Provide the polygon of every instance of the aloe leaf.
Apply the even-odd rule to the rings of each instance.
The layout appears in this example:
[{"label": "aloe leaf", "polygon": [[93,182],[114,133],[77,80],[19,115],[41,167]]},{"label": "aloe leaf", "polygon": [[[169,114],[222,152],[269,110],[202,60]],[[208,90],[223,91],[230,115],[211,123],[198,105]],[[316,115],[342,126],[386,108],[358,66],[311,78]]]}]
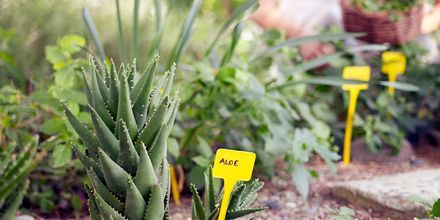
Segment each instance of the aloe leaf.
[{"label": "aloe leaf", "polygon": [[73,114],[70,110],[65,103],[62,103],[62,106],[67,117],[70,123],[76,132],[81,138],[81,139],[87,148],[88,152],[89,150],[89,155],[95,160],[97,160],[97,151],[98,141],[96,137],[92,134],[90,130],[81,123]]},{"label": "aloe leaf", "polygon": [[87,8],[84,8],[82,12],[82,16],[88,30],[91,35],[96,48],[97,48],[101,63],[104,63],[105,57],[105,55],[103,47],[97,30],[92,18],[91,17],[89,13]]},{"label": "aloe leaf", "polygon": [[176,68],[176,64],[173,64],[168,72],[166,79],[166,84],[164,90],[164,92],[162,94],[162,98],[166,97],[164,96],[169,96],[172,86],[174,77],[175,75]]},{"label": "aloe leaf", "polygon": [[229,203],[228,210],[234,210],[239,208],[240,206],[240,202],[242,199],[243,193],[244,193],[246,189],[246,185],[242,183],[236,186],[232,193],[232,195]]},{"label": "aloe leaf", "polygon": [[108,104],[109,110],[113,117],[116,118],[117,116],[118,105],[119,95],[119,90],[120,84],[117,70],[113,60],[111,60],[111,65],[109,75],[109,99]]},{"label": "aloe leaf", "polygon": [[83,76],[84,88],[86,95],[88,103],[93,103],[92,93],[89,82],[88,81],[86,75],[85,69],[84,68],[82,72]]},{"label": "aloe leaf", "polygon": [[120,213],[104,201],[102,197],[97,193],[94,190],[93,193],[93,197],[101,214],[104,219],[121,220],[125,220],[121,213]]},{"label": "aloe leaf", "polygon": [[99,145],[112,159],[116,160],[118,156],[119,152],[119,148],[118,144],[119,142],[113,134],[111,130],[109,129],[93,107],[89,106],[89,107],[91,111],[92,120],[96,131],[96,134],[98,138]]},{"label": "aloe leaf", "polygon": [[163,99],[161,99],[161,94],[163,90],[163,84],[164,84],[166,79],[166,75],[164,76],[162,76],[159,81],[150,94],[149,99],[148,112],[151,112],[155,110]]},{"label": "aloe leaf", "polygon": [[[105,123],[108,128],[112,131],[114,130],[115,126],[115,124],[107,108],[106,109],[107,104],[104,101],[102,97],[99,89],[97,75],[96,71],[92,71],[92,81],[91,90],[92,94],[93,106],[94,107],[96,111]],[[92,68],[97,68],[93,66]]]},{"label": "aloe leaf", "polygon": [[210,214],[208,217],[208,220],[214,220],[218,219],[219,212],[219,208],[215,208]]},{"label": "aloe leaf", "polygon": [[[89,214],[92,220],[102,220],[100,216],[99,217],[98,209],[94,203],[89,199],[87,205],[88,203],[88,206]],[[89,198],[91,198],[90,195]]]},{"label": "aloe leaf", "polygon": [[259,207],[257,208],[253,208],[243,209],[228,211],[226,215],[226,219],[232,219],[239,218],[243,216],[258,212],[268,209],[265,207]]},{"label": "aloe leaf", "polygon": [[144,216],[144,212],[146,207],[146,203],[142,195],[139,191],[135,184],[134,184],[132,179],[129,177],[127,181],[128,181],[128,188],[126,196],[125,212],[128,219],[133,220],[142,220]]},{"label": "aloe leaf", "polygon": [[141,131],[136,143],[136,149],[138,150],[140,146],[141,142],[143,142],[147,146],[152,147],[150,146],[151,144],[153,139],[162,125],[164,120],[169,103],[168,102],[168,98],[165,98],[162,102],[159,107],[150,117],[145,128]]},{"label": "aloe leaf", "polygon": [[228,20],[224,23],[216,35],[213,39],[204,55],[206,56],[210,55],[210,54],[212,50],[218,42],[221,36],[235,21],[240,20],[246,11],[247,11],[253,6],[257,4],[258,0],[248,0],[244,3],[232,13]]},{"label": "aloe leaf", "polygon": [[[32,147],[30,143],[25,149],[18,154],[16,156],[16,161],[14,161],[11,165],[7,167],[2,176],[3,179],[9,179],[14,177],[12,176],[20,175],[20,172],[22,172],[23,167],[28,167],[32,162],[33,164],[32,158],[35,156],[36,152],[36,147],[34,146]],[[0,186],[2,185],[0,182]]]},{"label": "aloe leaf", "polygon": [[[109,90],[106,85],[104,81],[99,73],[96,68],[92,68],[92,74],[96,76],[97,84],[102,98],[104,103],[108,103]],[[91,79],[93,80],[93,78]],[[93,81],[91,82],[93,83]]]},{"label": "aloe leaf", "polygon": [[156,171],[157,170],[158,170],[162,161],[162,158],[166,158],[167,154],[167,144],[168,134],[166,125],[163,125],[160,129],[157,135],[157,139],[152,145],[152,149],[150,150],[151,160],[152,164]]},{"label": "aloe leaf", "polygon": [[191,191],[193,196],[192,201],[194,205],[194,209],[197,217],[198,217],[199,220],[205,220],[206,218],[205,213],[201,199],[196,188],[194,184],[191,184],[190,187]]},{"label": "aloe leaf", "polygon": [[172,129],[174,125],[175,119],[176,119],[180,104],[180,99],[176,97],[173,103],[174,103],[170,111],[170,117],[169,115],[167,124],[168,130],[168,135],[170,134]]},{"label": "aloe leaf", "polygon": [[163,195],[161,189],[159,185],[154,185],[152,188],[150,197],[148,202],[146,211],[145,215],[150,219],[163,219],[164,213],[165,215],[164,208],[164,204]]},{"label": "aloe leaf", "polygon": [[152,85],[159,59],[159,55],[156,55],[154,59],[149,63],[147,68],[140,78],[136,83],[132,90],[130,92],[130,97],[132,101],[137,101],[137,100],[140,95],[144,95],[144,98],[148,98]]},{"label": "aloe leaf", "polygon": [[120,134],[119,143],[120,151],[118,159],[118,164],[120,164],[123,169],[127,171],[130,175],[134,176],[136,174],[136,170],[138,166],[139,160],[139,156],[136,151],[133,144],[127,129],[124,121],[121,120],[119,124],[120,124]]},{"label": "aloe leaf", "polygon": [[29,187],[29,180],[25,180],[22,186],[17,188],[18,192],[14,195],[14,197],[11,203],[7,206],[6,210],[1,210],[4,212],[0,216],[1,218],[6,220],[9,219],[14,219],[16,214],[16,212],[21,203],[26,192]]},{"label": "aloe leaf", "polygon": [[81,152],[74,144],[72,147],[72,148],[75,153],[75,154],[84,166],[88,169],[92,169],[94,172],[100,179],[102,181],[104,180],[104,176],[99,166],[96,162],[92,160]]},{"label": "aloe leaf", "polygon": [[139,164],[138,168],[136,172],[136,176],[134,180],[137,187],[142,195],[143,195],[145,199],[146,201],[149,197],[148,193],[150,193],[151,189],[154,185],[158,184],[158,180],[155,174],[155,171],[153,166],[149,155],[144,145],[140,148],[140,155]]},{"label": "aloe leaf", "polygon": [[119,196],[119,197],[124,198],[126,191],[128,187],[127,179],[130,175],[116,163],[103,151],[99,149],[98,153],[104,177],[106,184],[112,192]]},{"label": "aloe leaf", "polygon": [[[131,102],[129,94],[129,88],[126,76],[122,76],[123,79],[120,86],[119,99],[118,109],[117,120],[119,124],[122,121],[126,122],[125,123],[131,138],[135,138],[138,132],[136,121],[133,114]],[[120,131],[118,131],[119,125],[116,129],[116,135],[118,135]]]},{"label": "aloe leaf", "polygon": [[0,159],[0,176],[2,176],[4,172],[7,167],[12,161],[10,159],[12,154],[14,150],[14,147],[10,146],[11,147],[8,147],[3,151],[1,156]]},{"label": "aloe leaf", "polygon": [[[30,163],[24,163],[20,168],[15,174],[13,177],[9,178],[8,177],[9,181],[7,182],[2,182],[2,184],[0,184],[0,196],[5,197],[11,194],[16,188],[31,171],[36,167],[38,161],[30,160]],[[0,204],[2,200],[0,197]],[[1,177],[5,179],[7,178],[3,177]]]},{"label": "aloe leaf", "polygon": [[205,216],[208,216],[216,209],[215,204],[215,194],[214,183],[212,173],[212,168],[210,165],[204,175],[205,181]]},{"label": "aloe leaf", "polygon": [[158,62],[156,58],[149,66],[146,71],[139,80],[131,91],[130,95],[131,99],[134,103],[133,104],[133,112],[136,122],[138,129],[141,130],[145,123],[147,117],[150,98],[149,96],[153,81],[155,74],[155,72]]},{"label": "aloe leaf", "polygon": [[124,204],[106,187],[91,169],[87,169],[87,173],[91,183],[95,191],[101,196],[103,200],[116,210],[119,212],[123,212],[124,210]]},{"label": "aloe leaf", "polygon": [[164,198],[162,199],[169,201],[170,193],[170,180],[171,182],[170,176],[169,165],[167,160],[165,158],[162,159],[161,168],[161,183],[160,181],[161,188],[163,193],[164,191]]}]

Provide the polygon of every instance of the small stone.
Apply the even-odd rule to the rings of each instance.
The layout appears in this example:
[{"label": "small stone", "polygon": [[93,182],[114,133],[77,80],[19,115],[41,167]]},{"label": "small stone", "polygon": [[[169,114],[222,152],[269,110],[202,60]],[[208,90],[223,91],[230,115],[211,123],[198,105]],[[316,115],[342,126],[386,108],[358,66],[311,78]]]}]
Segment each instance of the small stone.
[{"label": "small stone", "polygon": [[295,203],[291,202],[287,202],[286,204],[286,208],[293,209],[297,207],[297,205]]},{"label": "small stone", "polygon": [[279,209],[280,207],[279,202],[275,200],[270,200],[266,202],[265,205],[266,206],[270,208],[268,209]]}]

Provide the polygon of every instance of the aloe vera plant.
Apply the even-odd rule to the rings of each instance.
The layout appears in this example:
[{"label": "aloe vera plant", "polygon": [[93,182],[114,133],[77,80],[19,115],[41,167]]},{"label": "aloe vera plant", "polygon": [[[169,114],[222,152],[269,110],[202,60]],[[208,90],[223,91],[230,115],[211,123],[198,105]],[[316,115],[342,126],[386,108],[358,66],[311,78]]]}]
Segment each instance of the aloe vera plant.
[{"label": "aloe vera plant", "polygon": [[10,145],[4,148],[0,147],[0,219],[5,220],[14,219],[16,211],[20,205],[25,193],[29,186],[29,182],[26,178],[37,164],[39,159],[36,156],[36,148],[37,142],[35,138],[25,147],[20,151],[16,152],[16,146]]},{"label": "aloe vera plant", "polygon": [[71,124],[83,141],[87,151],[83,154],[77,147],[73,147],[78,158],[87,169],[90,185],[85,185],[89,198],[88,205],[92,219],[168,219],[170,184],[167,156],[167,139],[174,122],[179,104],[179,99],[175,97],[169,97],[174,73],[174,68],[166,73],[153,89],[153,83],[158,62],[157,56],[149,65],[147,69],[135,84],[136,64],[126,66],[122,65],[118,71],[113,63],[109,68],[99,71],[91,59],[91,71],[84,74],[87,96],[93,124],[93,132],[84,126],[64,104],[65,112]]},{"label": "aloe vera plant", "polygon": [[[233,219],[242,217],[254,213],[262,211],[267,209],[267,207],[262,207],[252,208],[250,207],[257,198],[257,193],[263,186],[265,184],[257,179],[247,182],[238,182],[232,192],[231,197],[227,211],[226,219]],[[219,205],[222,199],[221,192],[216,196],[212,173],[212,169],[210,166],[205,172],[205,203],[203,204],[195,186],[196,185],[191,185],[191,191],[193,195],[192,202],[192,219],[207,220],[214,220],[218,218],[219,212]]]}]

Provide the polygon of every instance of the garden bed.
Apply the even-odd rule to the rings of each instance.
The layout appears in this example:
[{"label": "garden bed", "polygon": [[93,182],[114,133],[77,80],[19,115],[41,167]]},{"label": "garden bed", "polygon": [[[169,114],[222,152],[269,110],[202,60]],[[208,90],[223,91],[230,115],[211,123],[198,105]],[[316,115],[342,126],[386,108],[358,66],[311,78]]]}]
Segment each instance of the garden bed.
[{"label": "garden bed", "polygon": [[[257,204],[270,207],[268,211],[259,215],[257,219],[327,219],[335,215],[338,209],[344,206],[348,207],[356,212],[356,218],[361,219],[382,219],[387,217],[387,211],[380,211],[362,208],[357,205],[338,198],[333,195],[331,188],[332,183],[339,181],[369,179],[373,177],[404,172],[440,167],[440,147],[424,146],[415,150],[416,156],[409,161],[396,163],[381,162],[363,163],[354,162],[345,168],[341,163],[337,165],[337,174],[330,174],[327,166],[322,161],[318,160],[308,163],[309,169],[318,171],[320,179],[312,182],[310,188],[310,195],[308,201],[304,200],[295,189],[295,187],[291,180],[291,176],[281,170],[284,166],[283,161],[277,161],[280,168],[279,174],[270,180],[266,178],[261,178],[265,183],[264,189],[260,192]],[[191,202],[189,196],[185,196],[180,207],[176,207],[172,203],[172,220],[189,219],[191,215],[190,208]]]}]

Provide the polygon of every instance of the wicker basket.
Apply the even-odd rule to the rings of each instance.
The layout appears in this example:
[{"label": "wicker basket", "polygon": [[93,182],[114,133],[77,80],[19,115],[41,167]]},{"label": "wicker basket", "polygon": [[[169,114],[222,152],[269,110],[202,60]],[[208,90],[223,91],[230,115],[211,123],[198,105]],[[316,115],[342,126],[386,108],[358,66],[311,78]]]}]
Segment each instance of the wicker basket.
[{"label": "wicker basket", "polygon": [[399,44],[410,40],[420,33],[420,29],[423,10],[421,3],[402,13],[397,21],[391,21],[389,12],[367,12],[353,5],[350,0],[342,0],[343,23],[346,31],[351,32],[361,32],[366,33],[366,36],[360,37],[361,40],[371,43],[388,43],[392,45]]}]

